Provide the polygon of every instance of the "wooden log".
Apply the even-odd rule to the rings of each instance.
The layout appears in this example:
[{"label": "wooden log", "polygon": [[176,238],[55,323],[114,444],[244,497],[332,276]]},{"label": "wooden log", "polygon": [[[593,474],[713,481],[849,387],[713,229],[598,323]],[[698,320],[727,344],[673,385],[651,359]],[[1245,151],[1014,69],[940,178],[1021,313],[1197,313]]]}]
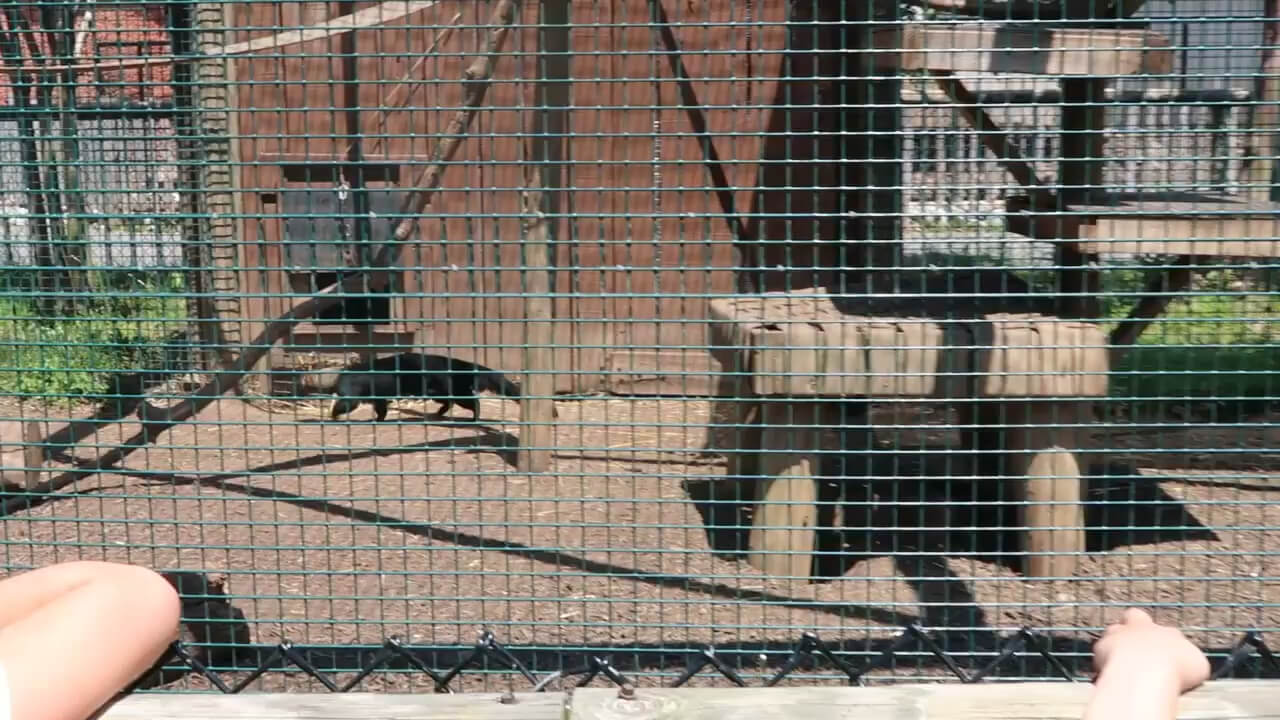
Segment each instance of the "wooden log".
[{"label": "wooden log", "polygon": [[527,163],[525,172],[527,188],[522,194],[525,228],[522,244],[525,308],[523,332],[525,378],[522,386],[524,398],[520,404],[522,426],[516,469],[525,473],[544,473],[550,468],[552,443],[554,435],[554,375],[552,305],[550,294],[550,263],[548,255],[548,241],[549,227],[542,209],[543,195],[540,187],[539,168]]},{"label": "wooden log", "polygon": [[[1092,691],[1091,683],[1041,682],[962,684],[955,682],[863,687],[799,686],[767,688],[637,688],[631,700],[620,698],[616,688],[576,688],[568,714],[573,720],[655,720],[673,718],[767,718],[779,720],[806,720],[810,718],[856,718],[870,720],[1079,720]],[[1280,718],[1280,703],[1275,702],[1280,685],[1278,680],[1212,681],[1180,698],[1179,717],[1201,720],[1252,720]],[[200,716],[185,714],[182,720],[200,720]],[[346,716],[328,715],[336,719]]]},{"label": "wooden log", "polygon": [[815,451],[819,449],[820,429],[816,427],[821,416],[820,402],[791,402],[770,398],[762,400],[762,422],[759,463],[761,476],[753,521],[748,540],[748,561],[754,567],[770,575],[810,578],[816,544],[817,492],[819,461]]},{"label": "wooden log", "polygon": [[1082,447],[1082,431],[1072,426],[1080,423],[1082,401],[1046,402],[1015,402],[1001,403],[1000,421],[1008,426],[1004,431],[1005,476],[1013,483],[1023,503],[1020,509],[1025,535],[1025,575],[1034,578],[1072,577],[1086,546],[1083,507],[1082,471],[1074,452]]}]

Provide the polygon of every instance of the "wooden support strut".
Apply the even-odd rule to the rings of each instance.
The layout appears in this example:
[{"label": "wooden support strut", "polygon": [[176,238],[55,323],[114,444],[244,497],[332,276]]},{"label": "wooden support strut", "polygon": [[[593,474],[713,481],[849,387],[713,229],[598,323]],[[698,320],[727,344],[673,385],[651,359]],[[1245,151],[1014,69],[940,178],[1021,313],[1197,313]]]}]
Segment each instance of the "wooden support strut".
[{"label": "wooden support strut", "polygon": [[1031,165],[1025,158],[1012,140],[986,112],[981,106],[976,96],[959,80],[947,71],[932,71],[935,81],[953,103],[957,104],[957,109],[975,129],[981,142],[998,158],[1008,173],[1043,205],[1050,202],[1051,195],[1040,180]]},{"label": "wooden support strut", "polygon": [[765,397],[762,401],[762,422],[759,459],[761,477],[752,528],[749,534],[749,564],[770,575],[810,578],[816,541],[818,456],[815,451],[820,449],[822,402],[796,402]]},{"label": "wooden support strut", "polygon": [[1078,421],[1080,401],[1018,401],[1000,404],[1005,424],[1005,453],[1007,478],[1017,485],[1015,494],[1024,503],[1021,507],[1022,525],[1026,526],[1024,573],[1031,578],[1071,578],[1086,547],[1082,497],[1082,470],[1074,451],[1080,447]]}]

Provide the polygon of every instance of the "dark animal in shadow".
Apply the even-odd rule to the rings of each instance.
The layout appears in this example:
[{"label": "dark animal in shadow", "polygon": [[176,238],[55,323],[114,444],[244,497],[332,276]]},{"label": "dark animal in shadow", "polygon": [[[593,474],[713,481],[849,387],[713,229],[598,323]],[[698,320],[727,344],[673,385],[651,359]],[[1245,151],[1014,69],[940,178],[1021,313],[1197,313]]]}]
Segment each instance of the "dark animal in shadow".
[{"label": "dark animal in shadow", "polygon": [[378,421],[385,421],[391,398],[420,398],[434,400],[442,405],[435,415],[442,417],[456,404],[471,411],[473,416],[467,421],[478,421],[480,408],[477,394],[486,390],[521,402],[522,394],[519,385],[508,379],[499,371],[471,362],[447,356],[417,353],[401,353],[355,364],[342,371],[331,389],[335,396],[328,414],[334,420],[357,409],[363,402],[373,405]]}]

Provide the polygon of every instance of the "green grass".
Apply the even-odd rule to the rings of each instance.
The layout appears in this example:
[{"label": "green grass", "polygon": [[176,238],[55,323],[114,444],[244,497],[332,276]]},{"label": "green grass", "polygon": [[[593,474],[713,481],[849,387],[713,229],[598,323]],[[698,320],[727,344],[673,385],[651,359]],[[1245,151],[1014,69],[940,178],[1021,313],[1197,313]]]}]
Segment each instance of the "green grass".
[{"label": "green grass", "polygon": [[[1137,343],[1112,370],[1110,395],[1116,399],[1176,398],[1204,399],[1254,399],[1275,397],[1280,389],[1280,355],[1275,344],[1280,337],[1280,296],[1267,295],[1215,294],[1212,288],[1205,294],[1175,300],[1164,315],[1147,328]],[[1128,303],[1108,302],[1108,316],[1121,317],[1128,311]]]},{"label": "green grass", "polygon": [[178,294],[182,289],[181,278],[169,273],[94,273],[93,286],[100,291],[84,301],[74,316],[41,317],[34,296],[22,289],[30,286],[14,271],[8,274],[6,292],[0,296],[0,365],[0,394],[21,397],[41,396],[92,400],[108,392],[114,374],[162,367],[166,357],[165,337],[186,327],[186,301]]}]

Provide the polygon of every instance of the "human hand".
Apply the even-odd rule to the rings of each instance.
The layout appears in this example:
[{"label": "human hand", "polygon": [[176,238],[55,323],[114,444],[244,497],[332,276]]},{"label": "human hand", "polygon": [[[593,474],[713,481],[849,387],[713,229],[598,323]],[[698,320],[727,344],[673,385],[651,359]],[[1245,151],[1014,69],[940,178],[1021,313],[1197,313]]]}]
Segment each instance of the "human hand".
[{"label": "human hand", "polygon": [[1139,608],[1130,608],[1125,611],[1121,622],[1110,625],[1094,644],[1094,667],[1100,680],[1105,676],[1151,677],[1153,673],[1172,681],[1180,694],[1200,685],[1210,677],[1210,665],[1204,653],[1191,643],[1179,629],[1156,624],[1149,614]]}]

